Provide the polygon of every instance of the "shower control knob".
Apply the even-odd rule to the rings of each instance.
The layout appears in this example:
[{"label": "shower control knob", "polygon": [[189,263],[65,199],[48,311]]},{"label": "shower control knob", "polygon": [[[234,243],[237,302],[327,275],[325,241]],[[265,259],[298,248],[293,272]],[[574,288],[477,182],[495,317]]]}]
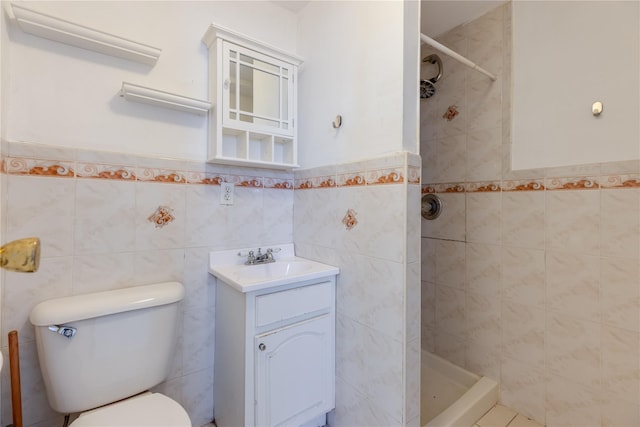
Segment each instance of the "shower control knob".
[{"label": "shower control knob", "polygon": [[265,351],[266,349],[266,345],[264,343],[260,343],[258,347],[260,351]]}]

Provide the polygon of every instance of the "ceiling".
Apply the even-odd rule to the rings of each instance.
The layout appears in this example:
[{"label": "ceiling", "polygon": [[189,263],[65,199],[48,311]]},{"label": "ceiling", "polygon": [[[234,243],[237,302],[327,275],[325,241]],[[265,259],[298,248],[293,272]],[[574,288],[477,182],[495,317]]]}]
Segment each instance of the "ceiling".
[{"label": "ceiling", "polygon": [[435,37],[457,26],[471,21],[481,16],[490,10],[505,2],[505,0],[421,0],[421,32],[431,37]]},{"label": "ceiling", "polygon": [[[421,32],[431,37],[437,36],[456,26],[470,21],[482,15],[491,9],[507,0],[421,0]],[[272,0],[272,2],[293,12],[297,13],[311,1],[323,1],[321,0]]]}]

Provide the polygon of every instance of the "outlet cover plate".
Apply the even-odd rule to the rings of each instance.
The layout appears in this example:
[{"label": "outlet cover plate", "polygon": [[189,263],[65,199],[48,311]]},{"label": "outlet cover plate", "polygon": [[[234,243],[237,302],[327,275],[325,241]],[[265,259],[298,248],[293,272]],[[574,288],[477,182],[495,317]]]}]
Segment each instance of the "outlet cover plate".
[{"label": "outlet cover plate", "polygon": [[220,204],[223,205],[233,205],[234,201],[234,185],[235,184],[231,183],[221,182]]}]

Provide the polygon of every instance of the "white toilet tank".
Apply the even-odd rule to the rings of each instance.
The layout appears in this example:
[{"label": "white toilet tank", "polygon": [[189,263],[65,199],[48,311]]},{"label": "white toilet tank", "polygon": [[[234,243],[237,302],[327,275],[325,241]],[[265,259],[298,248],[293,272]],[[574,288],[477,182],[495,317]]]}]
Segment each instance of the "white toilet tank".
[{"label": "white toilet tank", "polygon": [[51,407],[62,414],[80,412],[120,400],[149,389],[167,379],[174,353],[177,334],[179,308],[178,303],[184,298],[184,286],[177,282],[162,283],[48,300],[37,305],[31,312],[30,321],[35,327],[36,341],[40,365]]}]

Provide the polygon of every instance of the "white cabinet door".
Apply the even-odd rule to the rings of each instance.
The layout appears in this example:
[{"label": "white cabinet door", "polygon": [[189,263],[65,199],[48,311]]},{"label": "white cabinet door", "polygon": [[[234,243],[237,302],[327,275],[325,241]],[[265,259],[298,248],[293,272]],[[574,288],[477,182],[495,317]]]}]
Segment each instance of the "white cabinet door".
[{"label": "white cabinet door", "polygon": [[255,337],[255,408],[256,426],[296,426],[308,421],[314,417],[327,412],[334,407],[334,326],[333,318],[328,314],[260,335]]}]

